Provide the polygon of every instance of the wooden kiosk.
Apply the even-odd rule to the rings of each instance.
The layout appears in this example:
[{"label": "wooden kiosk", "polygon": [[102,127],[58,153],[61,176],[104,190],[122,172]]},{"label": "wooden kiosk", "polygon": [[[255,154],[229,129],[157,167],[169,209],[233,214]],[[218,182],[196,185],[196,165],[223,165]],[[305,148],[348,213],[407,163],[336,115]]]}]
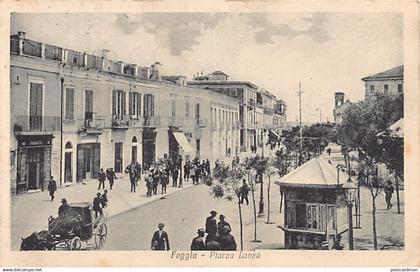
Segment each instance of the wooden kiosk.
[{"label": "wooden kiosk", "polygon": [[314,158],[283,177],[275,183],[279,185],[282,202],[284,198],[284,224],[277,226],[284,231],[285,249],[331,249],[338,234],[342,234],[348,230],[348,222],[346,200],[345,192],[342,185],[348,177],[344,173],[340,173],[340,184],[338,184],[337,171],[334,166],[325,161],[321,158]]}]

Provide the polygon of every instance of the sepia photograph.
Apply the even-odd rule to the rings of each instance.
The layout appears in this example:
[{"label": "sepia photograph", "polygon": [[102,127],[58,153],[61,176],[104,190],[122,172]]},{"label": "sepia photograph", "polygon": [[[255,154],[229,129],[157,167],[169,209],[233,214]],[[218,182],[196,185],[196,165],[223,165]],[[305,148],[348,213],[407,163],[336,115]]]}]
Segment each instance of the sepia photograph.
[{"label": "sepia photograph", "polygon": [[9,109],[9,146],[3,145],[9,152],[9,179],[2,182],[10,198],[10,229],[2,229],[2,234],[11,236],[7,247],[11,252],[44,251],[45,258],[53,258],[56,251],[102,252],[129,251],[168,251],[167,259],[241,259],[257,262],[265,252],[306,251],[405,251],[407,242],[406,191],[405,172],[404,121],[406,84],[404,68],[404,17],[402,12],[386,11],[364,12],[321,11],[202,11],[152,12],[139,10],[127,12],[47,12],[13,11],[9,13],[10,100]]}]

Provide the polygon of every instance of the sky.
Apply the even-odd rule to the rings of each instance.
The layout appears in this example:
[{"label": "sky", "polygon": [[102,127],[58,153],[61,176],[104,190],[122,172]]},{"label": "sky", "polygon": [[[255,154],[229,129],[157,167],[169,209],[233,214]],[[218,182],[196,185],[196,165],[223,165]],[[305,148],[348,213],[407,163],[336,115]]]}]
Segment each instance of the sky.
[{"label": "sky", "polygon": [[269,91],[288,104],[288,121],[297,121],[299,112],[297,92],[300,81],[302,85],[302,121],[307,122],[318,122],[320,119],[319,108],[322,112],[322,121],[333,121],[334,92],[341,91],[352,101],[362,100],[364,95],[363,77],[395,67],[403,63],[403,19],[401,13],[316,13],[137,13],[129,14],[117,13],[15,13],[11,15],[11,34],[25,30],[27,38],[63,47],[100,55],[102,49],[110,49],[110,58],[147,67],[158,60],[162,64],[163,74],[170,75],[185,75],[190,79],[198,72],[207,74],[220,69],[230,76],[230,80],[242,80],[249,81]]}]

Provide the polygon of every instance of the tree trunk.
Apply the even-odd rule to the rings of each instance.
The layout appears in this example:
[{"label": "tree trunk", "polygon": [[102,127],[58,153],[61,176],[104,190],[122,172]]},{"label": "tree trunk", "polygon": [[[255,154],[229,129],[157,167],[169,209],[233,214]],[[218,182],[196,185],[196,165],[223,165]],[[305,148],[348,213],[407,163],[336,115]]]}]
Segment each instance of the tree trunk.
[{"label": "tree trunk", "polygon": [[254,215],[254,241],[257,241],[257,217],[256,206],[254,190],[251,190],[252,194],[253,207]]},{"label": "tree trunk", "polygon": [[395,174],[396,185],[396,189],[397,203],[397,208],[398,214],[402,213],[400,211],[400,203],[399,188],[399,178],[397,174]]},{"label": "tree trunk", "polygon": [[243,231],[242,214],[240,201],[238,201],[239,218],[240,220],[240,239],[241,251],[243,251]]},{"label": "tree trunk", "polygon": [[268,178],[267,195],[267,219],[266,224],[270,224],[270,194],[271,180],[271,176],[272,175],[268,174]]},{"label": "tree trunk", "polygon": [[374,250],[376,250],[378,249],[377,240],[376,220],[376,195],[375,197],[372,193],[372,222],[373,234]]}]

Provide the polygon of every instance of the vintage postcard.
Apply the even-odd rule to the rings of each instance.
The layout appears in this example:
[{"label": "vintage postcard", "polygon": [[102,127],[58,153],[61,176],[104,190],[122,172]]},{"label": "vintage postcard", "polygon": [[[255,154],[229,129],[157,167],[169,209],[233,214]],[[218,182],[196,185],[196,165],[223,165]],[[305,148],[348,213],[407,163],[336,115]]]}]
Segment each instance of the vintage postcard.
[{"label": "vintage postcard", "polygon": [[3,267],[91,266],[419,266],[418,168],[419,141],[419,4],[414,1],[311,1],[121,1],[28,1],[1,1],[1,42],[2,156],[0,263]]}]

